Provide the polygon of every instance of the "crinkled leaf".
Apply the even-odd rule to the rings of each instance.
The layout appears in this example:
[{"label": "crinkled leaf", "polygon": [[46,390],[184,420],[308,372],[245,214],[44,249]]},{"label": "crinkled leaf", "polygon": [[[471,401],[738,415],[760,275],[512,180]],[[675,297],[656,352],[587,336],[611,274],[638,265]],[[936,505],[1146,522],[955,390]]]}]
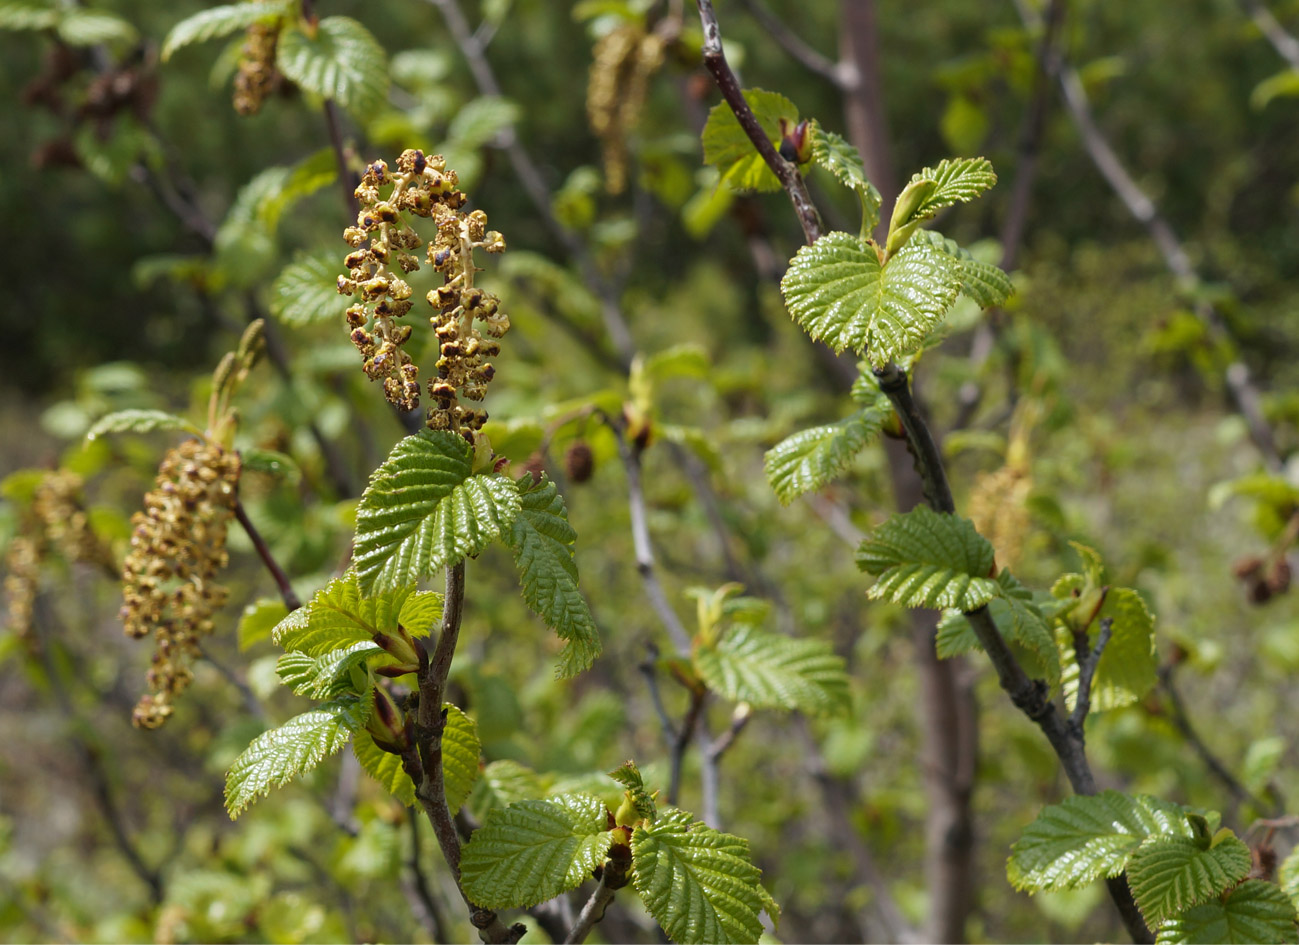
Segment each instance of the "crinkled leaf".
[{"label": "crinkled leaf", "polygon": [[243,652],[264,639],[270,639],[275,626],[287,616],[288,610],[279,598],[260,598],[245,607],[238,624],[236,635],[239,649]]},{"label": "crinkled leaf", "polygon": [[[998,595],[988,602],[989,614],[1003,635],[1012,646],[1030,677],[1043,679],[1052,687],[1060,681],[1061,671],[1058,647],[1048,620],[1034,600],[1032,592],[1021,584],[1008,570],[1001,570],[997,576]],[[937,629],[936,652],[940,659],[946,659],[983,648],[969,621],[960,610],[950,610],[944,614]]]},{"label": "crinkled leaf", "polygon": [[544,478],[537,483],[526,477],[518,483],[520,509],[507,535],[520,576],[525,601],[566,643],[558,658],[557,675],[567,677],[587,669],[602,650],[600,638],[588,605],[578,587],[578,572],[572,550],[577,535],[569,523],[564,502],[554,483]]},{"label": "crinkled leaf", "polygon": [[983,157],[946,159],[931,168],[924,168],[913,176],[909,184],[924,180],[936,181],[937,187],[916,209],[911,219],[931,217],[940,210],[959,202],[969,202],[996,184],[997,178],[990,162]]},{"label": "crinkled leaf", "polygon": [[337,291],[336,278],[343,270],[340,256],[330,252],[321,252],[312,255],[300,254],[281,272],[272,285],[270,307],[273,315],[285,324],[298,325],[328,321],[343,326],[346,309],[353,300]]},{"label": "crinkled leaf", "polygon": [[1156,945],[1281,945],[1298,941],[1295,907],[1274,884],[1251,878],[1222,896],[1191,908],[1182,914],[1168,919],[1159,930]]},{"label": "crinkled leaf", "polygon": [[1252,860],[1249,847],[1233,835],[1207,848],[1196,838],[1170,837],[1152,838],[1137,849],[1128,862],[1126,872],[1135,900],[1149,926],[1156,927],[1166,919],[1217,896],[1243,879],[1250,871]]},{"label": "crinkled leaf", "polygon": [[269,0],[269,2],[246,2],[213,7],[201,11],[183,20],[171,29],[162,46],[161,57],[164,62],[178,49],[191,44],[221,37],[246,28],[262,19],[285,14],[289,6],[288,0]]},{"label": "crinkled leaf", "polygon": [[462,851],[461,876],[466,895],[477,905],[492,909],[530,906],[552,898],[581,884],[606,857],[612,838],[607,828],[607,809],[601,800],[586,794],[570,794],[539,800],[526,800],[490,812]]},{"label": "crinkled leaf", "polygon": [[628,760],[607,774],[611,779],[625,787],[633,805],[640,818],[651,823],[657,819],[657,807],[653,794],[646,790],[641,772],[633,760]]},{"label": "crinkled leaf", "polygon": [[807,429],[790,435],[764,454],[764,471],[768,481],[782,503],[787,505],[800,495],[820,489],[845,473],[858,453],[875,439],[891,412],[886,397],[883,407],[870,406],[836,422]]},{"label": "crinkled leaf", "polygon": [[413,582],[477,553],[511,526],[520,508],[520,496],[512,481],[499,475],[472,476],[472,450],[466,441],[450,431],[424,431],[399,441],[385,462],[374,472],[357,508],[354,559],[361,587],[367,591],[390,588]]},{"label": "crinkled leaf", "polygon": [[731,700],[748,702],[757,707],[793,709],[816,715],[843,714],[849,707],[849,686],[844,662],[825,641],[790,638],[745,625],[732,627],[714,646],[700,646],[693,655],[695,669],[711,689]]},{"label": "crinkled leaf", "polygon": [[[1111,636],[1097,666],[1093,679],[1090,707],[1092,711],[1103,711],[1129,705],[1143,698],[1156,683],[1158,666],[1154,638],[1154,619],[1139,594],[1131,588],[1111,588],[1099,613],[1089,628],[1089,645],[1094,646],[1100,631],[1100,620],[1113,618]],[[1060,645],[1068,655],[1061,680],[1067,704],[1071,711],[1076,702],[1079,668],[1073,653],[1072,641],[1067,631],[1060,629]]]},{"label": "crinkled leaf", "polygon": [[325,758],[341,749],[354,731],[364,726],[372,707],[372,691],[363,698],[352,695],[318,706],[259,736],[236,758],[227,774],[225,789],[225,807],[233,819],[258,797],[269,793],[272,788],[284,785],[300,774],[313,769]]},{"label": "crinkled leaf", "polygon": [[479,774],[479,765],[481,746],[475,721],[457,707],[448,703],[444,705],[446,720],[442,741],[443,770],[446,799],[452,814],[456,813],[467,799]]},{"label": "crinkled leaf", "polygon": [[759,917],[768,900],[760,885],[761,871],[752,864],[747,840],[693,822],[690,813],[668,809],[652,825],[636,827],[632,839],[634,885],[646,907],[672,941],[686,945],[701,943],[757,943],[763,930]]},{"label": "crinkled leaf", "polygon": [[406,806],[411,807],[415,802],[415,785],[403,768],[401,758],[397,755],[380,749],[366,730],[360,730],[355,733],[352,745],[354,755],[365,771],[390,793]]},{"label": "crinkled leaf", "polygon": [[[723,101],[711,109],[702,134],[703,157],[705,163],[715,165],[729,188],[736,191],[773,191],[781,189],[780,181],[769,168],[736,118],[729,105]],[[783,118],[791,128],[798,123],[798,109],[789,99],[780,94],[759,89],[752,89],[742,92],[768,139],[777,148],[782,137],[780,123]]]},{"label": "crinkled leaf", "polygon": [[823,130],[819,122],[813,121],[810,126],[812,149],[812,160],[857,194],[863,208],[863,221],[861,232],[865,235],[874,229],[878,222],[882,198],[875,186],[867,179],[859,151],[840,135]]},{"label": "crinkled leaf", "polygon": [[885,599],[911,607],[951,608],[969,612],[986,603],[998,593],[998,583],[988,576],[993,568],[994,552],[990,543],[980,535],[969,521],[950,514],[934,512],[926,506],[919,506],[910,512],[894,516],[864,541],[857,552],[858,567],[879,577],[868,593],[872,599]]},{"label": "crinkled leaf", "polygon": [[447,139],[466,149],[475,149],[486,145],[502,131],[515,123],[520,115],[520,107],[515,103],[499,96],[484,96],[471,99],[458,111],[447,128]]},{"label": "crinkled leaf", "polygon": [[351,671],[353,667],[362,666],[372,657],[381,656],[386,651],[368,642],[360,642],[313,656],[300,651],[292,651],[284,654],[277,661],[276,672],[283,682],[297,694],[316,699],[333,699],[355,690],[352,680]]},{"label": "crinkled leaf", "polygon": [[962,248],[955,242],[934,231],[919,230],[913,238],[914,242],[926,242],[943,252],[953,260],[962,292],[982,308],[1004,304],[1014,291],[1013,284],[1007,274],[995,265],[980,262],[968,251]]},{"label": "crinkled leaf", "polygon": [[350,571],[318,591],[309,604],[290,613],[273,631],[274,641],[288,651],[299,651],[314,656],[361,642],[373,643],[375,633],[394,633],[408,612],[418,619],[419,624],[406,627],[411,633],[428,631],[427,616],[440,608],[437,595],[431,592],[417,592],[414,583],[368,596],[361,591],[356,571]]},{"label": "crinkled leaf", "polygon": [[873,366],[879,367],[917,350],[954,301],[961,287],[954,260],[925,241],[911,241],[882,265],[874,245],[848,233],[834,231],[798,251],[781,283],[785,301],[793,319],[815,340],[823,341],[837,351],[848,349],[867,355]]},{"label": "crinkled leaf", "polygon": [[299,87],[336,102],[360,116],[383,103],[387,95],[388,77],[386,55],[382,46],[360,22],[345,16],[328,16],[318,22],[314,37],[295,29],[285,30],[278,43],[277,63],[279,70]]},{"label": "crinkled leaf", "polygon": [[1296,846],[1285,859],[1278,870],[1278,880],[1281,887],[1295,905],[1299,909],[1299,846]]},{"label": "crinkled leaf", "polygon": [[86,433],[86,439],[92,440],[106,433],[145,433],[160,430],[180,430],[202,437],[202,430],[186,419],[164,411],[148,409],[127,409],[107,414],[94,423]]},{"label": "crinkled leaf", "polygon": [[1150,836],[1192,838],[1194,834],[1183,808],[1147,795],[1132,796],[1109,790],[1093,796],[1076,795],[1043,809],[1015,843],[1007,865],[1007,875],[1014,888],[1036,892],[1070,889],[1122,873],[1132,853]]}]

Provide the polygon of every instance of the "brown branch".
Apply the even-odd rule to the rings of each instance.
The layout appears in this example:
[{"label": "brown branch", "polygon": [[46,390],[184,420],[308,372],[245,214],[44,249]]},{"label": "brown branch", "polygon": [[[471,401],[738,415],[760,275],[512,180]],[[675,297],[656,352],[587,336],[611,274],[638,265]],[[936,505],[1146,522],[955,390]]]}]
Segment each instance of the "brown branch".
[{"label": "brown branch", "polygon": [[235,517],[248,536],[263,563],[272,576],[285,606],[290,612],[302,607],[302,603],[293,588],[287,575],[275,559],[267,544],[248,516],[242,502],[236,498],[235,507]]}]

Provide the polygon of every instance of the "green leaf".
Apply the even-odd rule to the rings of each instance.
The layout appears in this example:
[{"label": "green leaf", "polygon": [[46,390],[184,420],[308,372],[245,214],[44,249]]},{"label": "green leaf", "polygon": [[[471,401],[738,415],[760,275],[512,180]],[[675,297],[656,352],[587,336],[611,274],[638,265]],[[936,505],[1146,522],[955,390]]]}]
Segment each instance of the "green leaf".
[{"label": "green leaf", "polygon": [[1299,846],[1296,846],[1285,859],[1278,870],[1278,879],[1281,887],[1295,905],[1299,909]]},{"label": "green leaf", "polygon": [[874,441],[889,413],[872,407],[857,412],[837,422],[807,429],[790,435],[764,454],[764,469],[768,482],[782,503],[787,505],[803,494],[819,490],[845,473],[859,452]]},{"label": "green leaf", "polygon": [[477,553],[511,527],[520,509],[520,496],[513,482],[502,476],[472,476],[472,450],[466,441],[450,431],[423,431],[400,441],[383,464],[373,474],[357,508],[354,558],[362,589],[386,589],[413,582]]},{"label": "green leaf", "polygon": [[541,798],[546,792],[537,773],[531,769],[513,760],[503,759],[486,764],[474,786],[470,803],[471,813],[480,820],[484,819],[490,811],[504,808],[518,801]]},{"label": "green leaf", "polygon": [[982,651],[982,645],[965,615],[960,610],[948,610],[943,616],[938,625],[935,643],[937,656],[941,659],[947,659],[975,651]]},{"label": "green leaf", "polygon": [[932,168],[925,168],[912,177],[910,184],[925,180],[933,181],[938,185],[918,207],[909,219],[930,218],[940,210],[960,202],[969,202],[996,184],[997,178],[990,162],[981,157],[969,158],[945,159]]},{"label": "green leaf", "polygon": [[359,21],[343,16],[330,16],[319,20],[314,38],[299,30],[286,30],[280,37],[277,56],[278,69],[288,78],[303,89],[334,101],[358,115],[362,115],[382,105],[386,98],[388,85],[388,70],[384,48]]},{"label": "green leaf", "polygon": [[297,694],[316,699],[335,699],[355,690],[351,674],[352,667],[364,666],[370,658],[383,655],[386,651],[366,641],[313,656],[300,651],[285,652],[277,661],[276,672],[283,682]]},{"label": "green leaf", "polygon": [[[280,188],[266,195],[258,204],[256,209],[258,220],[271,232],[275,231],[283,214],[296,203],[335,182],[338,176],[336,155],[332,148],[326,147],[318,150],[291,167]],[[336,281],[331,279],[329,284],[336,289]]]},{"label": "green leaf", "polygon": [[637,814],[642,819],[651,823],[658,819],[657,806],[653,794],[646,790],[642,774],[634,761],[629,760],[608,773],[609,777],[617,783],[623,785],[626,790],[624,797],[629,798]]},{"label": "green leaf", "polygon": [[0,3],[0,30],[12,31],[31,30],[41,30],[56,26],[60,17],[60,12],[47,4],[17,0],[6,0]]},{"label": "green leaf", "polygon": [[817,121],[812,121],[810,125],[812,148],[812,160],[857,194],[863,210],[862,236],[869,234],[878,223],[882,199],[877,189],[866,177],[863,163],[857,150],[839,135],[825,131]]},{"label": "green leaf", "polygon": [[1147,795],[1129,796],[1110,789],[1094,796],[1077,795],[1043,809],[1014,845],[1007,866],[1008,879],[1015,888],[1034,892],[1072,889],[1104,877],[1115,877],[1124,870],[1132,853],[1150,836],[1191,839],[1194,835],[1183,808]]},{"label": "green leaf", "polygon": [[433,592],[417,592],[414,583],[367,597],[362,593],[356,571],[350,571],[318,591],[309,604],[289,614],[273,631],[275,643],[290,651],[298,651],[314,656],[349,646],[358,642],[373,643],[376,632],[395,634],[413,601],[420,601],[419,610],[411,610],[422,621],[420,626],[406,627],[412,632],[427,632],[428,624],[423,622],[431,609],[440,607]]},{"label": "green leaf", "polygon": [[104,12],[80,9],[69,9],[64,11],[57,26],[57,32],[62,40],[72,46],[91,46],[115,41],[130,42],[136,40],[138,34],[134,26],[119,17]]},{"label": "green leaf", "polygon": [[544,800],[525,800],[491,812],[463,850],[461,869],[464,892],[474,904],[491,909],[532,906],[579,886],[605,858],[613,836],[607,830],[607,809],[601,800],[586,794],[557,795]]},{"label": "green leaf", "polygon": [[444,705],[446,724],[442,739],[443,774],[446,800],[453,816],[467,799],[478,776],[481,747],[475,722],[459,708],[448,703]]},{"label": "green leaf", "polygon": [[588,606],[578,587],[578,570],[572,554],[576,534],[569,523],[564,503],[554,483],[545,478],[535,483],[527,477],[518,483],[519,511],[506,537],[519,571],[525,601],[566,643],[558,659],[557,676],[568,677],[587,669],[602,650],[600,638]]},{"label": "green leaf", "polygon": [[263,19],[285,15],[289,5],[288,0],[269,0],[269,2],[246,2],[214,7],[203,10],[183,20],[171,29],[163,43],[160,57],[164,62],[178,49],[191,44],[221,37],[246,28]]},{"label": "green leaf", "polygon": [[[781,188],[779,180],[768,167],[727,104],[723,102],[711,108],[702,135],[704,163],[716,165],[728,187],[735,191],[775,191]],[[798,109],[790,100],[780,94],[759,89],[753,89],[742,92],[768,139],[777,147],[783,135],[781,128],[782,118],[791,127],[798,123]]]},{"label": "green leaf", "polygon": [[633,855],[633,882],[646,907],[672,941],[686,945],[698,943],[757,943],[763,931],[759,916],[767,900],[760,884],[761,871],[752,864],[747,840],[693,822],[690,813],[668,809],[652,825],[636,827],[631,840]]},{"label": "green leaf", "polygon": [[1159,930],[1157,945],[1278,945],[1298,942],[1295,907],[1274,884],[1251,878],[1222,896],[1192,908],[1181,915],[1170,917]]},{"label": "green leaf", "polygon": [[1299,69],[1288,68],[1261,81],[1255,86],[1250,95],[1250,107],[1255,110],[1262,110],[1273,100],[1279,97],[1299,96]]},{"label": "green leaf", "polygon": [[[1099,633],[1100,620],[1108,618],[1113,620],[1111,636],[1097,666],[1093,680],[1090,707],[1092,711],[1104,711],[1132,704],[1144,697],[1156,683],[1158,666],[1154,637],[1154,619],[1139,594],[1131,588],[1111,588],[1099,613],[1089,629],[1089,645],[1094,645]],[[1071,711],[1076,702],[1079,667],[1072,653],[1072,641],[1067,632],[1061,629],[1061,645],[1069,655],[1061,681],[1067,704]]]},{"label": "green leaf", "polygon": [[874,245],[847,233],[834,231],[798,251],[781,283],[785,301],[794,320],[815,340],[823,341],[839,353],[848,348],[859,354],[865,353],[876,368],[918,350],[955,299],[962,286],[952,259],[925,241],[911,241],[882,265]]},{"label": "green leaf", "polygon": [[343,326],[346,309],[352,301],[337,291],[336,280],[343,270],[340,257],[330,251],[308,255],[300,253],[277,277],[271,288],[272,297],[270,308],[273,315],[287,325],[300,325],[328,321]]},{"label": "green leaf", "polygon": [[488,144],[502,131],[512,126],[520,118],[520,107],[515,103],[499,96],[484,96],[471,99],[459,110],[448,126],[446,137],[460,147],[472,150]]},{"label": "green leaf", "polygon": [[1217,896],[1243,879],[1250,871],[1252,860],[1248,846],[1232,835],[1216,845],[1205,848],[1199,839],[1176,837],[1153,838],[1138,848],[1129,861],[1126,871],[1133,895],[1148,925],[1155,928],[1166,919]]},{"label": "green leaf", "polygon": [[401,759],[398,755],[385,751],[377,746],[369,733],[364,730],[358,730],[354,736],[352,744],[354,754],[364,770],[391,794],[408,807],[415,806],[415,785],[403,768]]},{"label": "green leaf", "polygon": [[343,747],[353,731],[364,727],[372,706],[372,693],[367,693],[367,698],[349,696],[318,706],[259,736],[235,760],[227,774],[225,789],[225,807],[233,820],[258,797],[268,794],[272,788],[284,785],[300,774],[310,770]]},{"label": "green leaf", "polygon": [[240,651],[245,651],[260,641],[271,638],[274,627],[287,616],[288,610],[279,598],[261,598],[245,607],[238,624],[236,635]]},{"label": "green leaf", "polygon": [[92,440],[106,433],[145,433],[160,430],[180,430],[199,436],[203,435],[202,430],[186,419],[164,411],[147,409],[128,409],[107,414],[94,423],[86,433],[86,440]]},{"label": "green leaf", "polygon": [[991,600],[1000,591],[997,582],[988,576],[995,564],[992,545],[978,533],[969,521],[950,514],[939,514],[924,506],[919,506],[908,513],[894,516],[865,540],[857,552],[857,567],[880,578],[868,591],[871,599],[885,599],[912,607],[952,608],[968,613]]},{"label": "green leaf", "polygon": [[1044,679],[1053,688],[1061,679],[1061,668],[1058,648],[1055,637],[1041,610],[1034,601],[1032,592],[1018,581],[1009,570],[1002,570],[997,574],[998,596],[989,602],[989,613],[1007,640],[1023,647],[1031,654],[1033,665],[1025,667],[1031,676]]},{"label": "green leaf", "polygon": [[240,449],[241,467],[242,472],[254,471],[278,478],[283,478],[292,483],[296,483],[301,477],[301,471],[296,462],[289,456],[281,452],[257,448]]},{"label": "green leaf", "polygon": [[1003,305],[1015,290],[1008,275],[997,266],[977,261],[970,252],[962,248],[955,242],[934,231],[920,230],[913,238],[913,242],[925,241],[950,257],[954,262],[957,277],[961,286],[961,292],[982,308]]},{"label": "green leaf", "polygon": [[729,630],[714,647],[698,647],[693,656],[695,669],[711,689],[731,700],[748,702],[757,707],[792,709],[815,715],[836,715],[846,713],[850,703],[848,678],[844,662],[824,640],[794,639],[740,624]]}]

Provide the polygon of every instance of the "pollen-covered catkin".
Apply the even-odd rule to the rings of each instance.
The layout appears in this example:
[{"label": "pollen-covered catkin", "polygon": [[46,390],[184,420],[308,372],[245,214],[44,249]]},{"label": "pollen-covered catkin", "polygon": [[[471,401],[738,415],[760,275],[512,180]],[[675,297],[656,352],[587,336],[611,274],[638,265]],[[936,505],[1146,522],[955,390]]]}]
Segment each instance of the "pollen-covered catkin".
[{"label": "pollen-covered catkin", "polygon": [[274,89],[279,76],[275,63],[277,46],[282,24],[281,20],[277,19],[272,22],[254,23],[247,30],[234,81],[233,106],[238,114],[246,116],[253,115],[260,111],[262,104]]},{"label": "pollen-covered catkin", "polygon": [[213,630],[212,614],[225,602],[226,589],[215,580],[227,563],[226,534],[236,503],[240,463],[238,454],[203,440],[190,440],[167,452],[159,468],[154,489],[145,496],[144,511],[135,513],[129,553],[123,567],[123,604],[120,614],[127,634],[138,639],[154,632],[156,649],[148,676],[149,694],[143,695],[133,714],[133,724],[143,728],[158,728],[172,713],[172,699],[187,687],[192,677],[190,663],[199,653],[199,639]]}]

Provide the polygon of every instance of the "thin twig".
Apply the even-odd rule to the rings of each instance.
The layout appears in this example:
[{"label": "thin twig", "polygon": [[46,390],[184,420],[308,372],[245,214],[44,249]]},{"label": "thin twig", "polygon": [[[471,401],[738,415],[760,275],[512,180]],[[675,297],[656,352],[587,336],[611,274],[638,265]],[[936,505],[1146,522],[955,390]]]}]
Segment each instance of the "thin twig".
[{"label": "thin twig", "polygon": [[588,900],[584,905],[572,929],[564,940],[565,945],[579,945],[586,939],[593,927],[602,919],[609,904],[617,892],[606,883],[608,876],[606,872]]},{"label": "thin twig", "polygon": [[715,829],[721,829],[721,820],[719,803],[720,793],[720,762],[722,757],[733,745],[752,717],[752,708],[746,703],[741,702],[734,709],[730,723],[725,731],[702,748],[701,783],[702,792],[701,815],[704,822]]},{"label": "thin twig", "polygon": [[796,34],[759,0],[741,0],[742,4],[754,19],[789,56],[809,71],[823,78],[841,91],[847,90],[857,81],[855,69],[848,63],[834,61],[818,52]]},{"label": "thin twig", "polygon": [[428,883],[428,879],[422,866],[418,816],[413,808],[407,808],[407,822],[411,839],[411,853],[406,863],[407,875],[403,884],[413,912],[421,917],[434,943],[447,942],[446,921]]},{"label": "thin twig", "polygon": [[676,806],[680,799],[680,787],[685,755],[698,727],[701,715],[707,701],[708,693],[707,689],[692,689],[691,700],[682,724],[673,741],[670,757],[670,772],[669,785],[666,799],[669,806]]},{"label": "thin twig", "polygon": [[287,575],[277,562],[265,541],[249,518],[241,501],[236,498],[235,507],[235,516],[248,536],[263,563],[272,576],[285,606],[290,612],[302,607],[302,603],[293,588]]},{"label": "thin twig", "polygon": [[1078,684],[1075,707],[1069,722],[1075,729],[1080,740],[1084,740],[1084,724],[1090,709],[1091,690],[1093,678],[1104,650],[1111,638],[1114,620],[1111,616],[1100,620],[1098,638],[1093,648],[1088,652],[1087,643],[1088,636],[1085,629],[1075,635],[1074,644],[1076,657],[1079,667]]},{"label": "thin twig", "polygon": [[1241,0],[1242,4],[1262,34],[1292,69],[1299,70],[1299,41],[1283,27],[1267,7],[1259,0]]},{"label": "thin twig", "polygon": [[676,733],[675,728],[666,710],[658,684],[656,668],[660,653],[657,647],[652,641],[646,644],[647,652],[647,658],[638,665],[639,670],[645,678],[656,713],[659,719],[666,745],[670,748],[676,739]]}]

